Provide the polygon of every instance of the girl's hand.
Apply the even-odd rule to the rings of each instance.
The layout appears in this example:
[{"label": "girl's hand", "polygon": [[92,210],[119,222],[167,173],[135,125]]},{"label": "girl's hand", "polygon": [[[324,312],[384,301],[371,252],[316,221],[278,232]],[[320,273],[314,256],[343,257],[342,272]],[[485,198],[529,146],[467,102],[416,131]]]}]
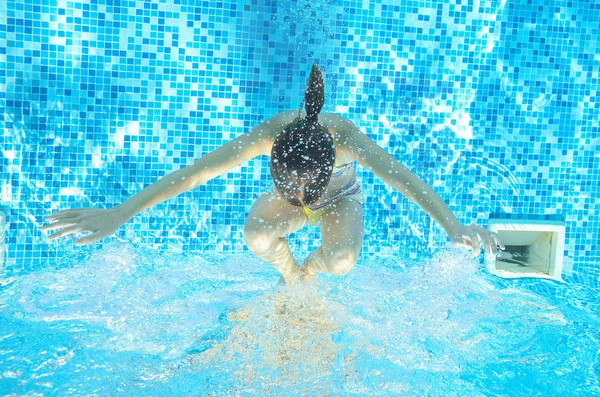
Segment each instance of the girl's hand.
[{"label": "girl's hand", "polygon": [[505,247],[497,234],[480,227],[473,224],[468,225],[470,226],[464,226],[462,225],[452,232],[449,236],[453,245],[472,249],[475,256],[478,256],[480,252],[480,246],[483,245],[485,249],[485,252],[495,256],[498,254],[498,248],[504,251]]},{"label": "girl's hand", "polygon": [[92,243],[107,237],[114,233],[121,225],[127,221],[118,213],[116,209],[102,209],[83,208],[79,209],[70,209],[57,212],[46,218],[51,223],[40,228],[43,231],[63,229],[49,236],[49,240],[53,240],[71,234],[88,232],[91,233],[77,240],[75,244],[80,246]]}]

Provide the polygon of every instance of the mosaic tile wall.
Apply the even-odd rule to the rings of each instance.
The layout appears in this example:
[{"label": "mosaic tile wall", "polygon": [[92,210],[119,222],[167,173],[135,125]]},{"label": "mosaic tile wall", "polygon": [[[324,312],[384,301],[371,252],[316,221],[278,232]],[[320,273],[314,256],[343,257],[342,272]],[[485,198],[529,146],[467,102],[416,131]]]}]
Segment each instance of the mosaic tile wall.
[{"label": "mosaic tile wall", "polygon": [[[167,173],[179,169],[278,112],[297,107],[311,63],[317,62],[326,73],[326,110],[343,114],[438,191],[463,222],[486,223],[490,213],[561,215],[567,220],[566,267],[581,282],[598,286],[599,203],[600,3],[593,1],[400,1],[274,1],[8,0],[0,3],[0,157],[0,208],[8,215],[6,274],[17,274],[61,263],[65,257],[102,247],[75,248],[69,239],[50,244],[38,228],[53,210],[83,206],[112,207]],[[239,252],[245,249],[242,234],[244,219],[253,201],[270,185],[267,158],[258,158],[198,188],[140,214],[117,232],[117,238],[162,249],[201,251]],[[412,257],[446,245],[446,235],[424,213],[363,169],[358,170],[366,193],[365,216],[366,238],[363,253]],[[292,245],[302,254],[318,246],[318,229],[311,228],[292,236]]]}]

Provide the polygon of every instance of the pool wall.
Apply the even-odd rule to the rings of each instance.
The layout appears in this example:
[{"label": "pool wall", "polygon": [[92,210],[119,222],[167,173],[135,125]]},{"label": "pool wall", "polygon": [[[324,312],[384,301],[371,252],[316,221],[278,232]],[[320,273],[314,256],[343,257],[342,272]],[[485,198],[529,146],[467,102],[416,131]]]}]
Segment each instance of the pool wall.
[{"label": "pool wall", "polygon": [[[600,3],[592,1],[401,1],[227,1],[9,0],[0,4],[0,208],[8,217],[5,275],[15,275],[63,263],[65,258],[100,248],[100,244],[78,249],[67,238],[50,244],[39,228],[51,212],[76,206],[112,207],[169,172],[181,168],[280,111],[297,108],[311,63],[316,62],[326,74],[326,110],[345,115],[370,137],[436,189],[462,221],[486,225],[490,214],[536,214],[566,220],[565,273],[576,281],[597,286],[600,278],[599,263],[600,121]],[[242,232],[245,217],[253,201],[270,186],[268,158],[257,158],[198,188],[147,210],[118,230],[117,238],[162,249],[189,251],[238,252],[245,250]],[[443,230],[405,198],[359,167],[365,194],[365,255],[395,255],[412,258],[448,244]],[[311,228],[290,238],[300,255],[318,246],[318,229]]]}]

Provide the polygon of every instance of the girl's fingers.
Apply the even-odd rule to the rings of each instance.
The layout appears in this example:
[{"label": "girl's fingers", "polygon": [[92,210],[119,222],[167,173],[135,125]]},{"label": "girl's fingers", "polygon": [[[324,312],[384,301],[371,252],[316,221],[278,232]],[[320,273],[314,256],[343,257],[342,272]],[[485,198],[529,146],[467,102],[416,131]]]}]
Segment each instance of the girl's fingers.
[{"label": "girl's fingers", "polygon": [[490,237],[488,232],[484,229],[478,228],[477,232],[476,233],[478,237],[480,242],[480,246],[482,245],[484,249],[484,252],[488,253],[491,252]]},{"label": "girl's fingers", "polygon": [[66,211],[61,211],[44,218],[48,221],[53,221],[69,219],[75,218],[79,216],[81,211],[79,210],[64,210]]},{"label": "girl's fingers", "polygon": [[479,234],[475,232],[473,232],[473,234],[471,238],[471,242],[474,256],[478,256],[480,253],[480,247],[482,242],[481,238]]},{"label": "girl's fingers", "polygon": [[486,233],[485,236],[485,240],[484,244],[486,252],[491,255],[495,256],[497,253],[497,248],[494,240],[492,236]]},{"label": "girl's fingers", "polygon": [[460,237],[465,241],[465,245],[469,248],[473,250],[473,254],[476,256],[479,254],[481,241],[479,235],[474,231],[472,227],[468,228],[468,234],[460,234]]},{"label": "girl's fingers", "polygon": [[486,230],[486,237],[488,241],[487,243],[489,248],[488,251],[491,255],[496,256],[498,255],[498,252],[500,248],[500,250],[504,250],[505,248],[504,244],[502,242],[497,234],[492,232],[487,232]]},{"label": "girl's fingers", "polygon": [[499,247],[501,250],[505,250],[505,246],[504,245],[497,234],[495,233],[493,234],[494,242],[495,246]]},{"label": "girl's fingers", "polygon": [[77,224],[77,222],[70,222],[63,220],[64,221],[59,221],[40,227],[40,230],[44,231],[48,231],[55,230],[61,228],[72,226]]},{"label": "girl's fingers", "polygon": [[49,236],[48,237],[49,240],[53,240],[64,236],[82,231],[81,227],[77,225],[67,227],[60,231],[53,234]]},{"label": "girl's fingers", "polygon": [[81,246],[89,244],[97,241],[103,238],[102,237],[98,232],[97,232],[95,232],[78,239],[75,243],[76,246]]},{"label": "girl's fingers", "polygon": [[499,249],[504,250],[505,247],[498,235],[474,224],[472,224],[463,229],[462,232],[457,234],[457,238],[452,242],[456,246],[461,246],[472,249],[475,256],[479,255],[481,251],[481,245],[483,245],[485,252],[493,255],[497,255]]},{"label": "girl's fingers", "polygon": [[478,231],[479,236],[484,239],[484,246],[489,247],[489,252],[495,256],[498,252],[498,249],[504,250],[505,246],[504,245],[497,234],[489,231],[481,227],[475,225],[471,225]]}]

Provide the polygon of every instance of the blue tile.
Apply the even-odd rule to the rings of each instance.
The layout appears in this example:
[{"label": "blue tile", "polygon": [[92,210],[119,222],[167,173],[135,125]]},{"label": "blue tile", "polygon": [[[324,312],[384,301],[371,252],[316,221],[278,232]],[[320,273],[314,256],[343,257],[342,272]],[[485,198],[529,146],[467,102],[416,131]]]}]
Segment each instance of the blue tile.
[{"label": "blue tile", "polygon": [[[566,253],[580,281],[597,286],[600,271],[590,264],[598,261],[600,164],[597,156],[600,128],[599,21],[598,5],[593,2],[556,3],[552,8],[540,1],[493,3],[475,9],[469,2],[427,1],[402,3],[383,0],[366,3],[353,1],[325,2],[305,8],[302,2],[169,1],[71,2],[8,0],[0,16],[0,106],[6,110],[0,116],[1,180],[2,207],[9,215],[7,272],[17,274],[57,263],[75,249],[66,241],[50,244],[37,228],[53,210],[77,206],[114,206],[167,173],[189,164],[277,112],[298,107],[311,62],[316,62],[324,69],[327,87],[326,110],[342,113],[439,192],[462,221],[485,224],[490,216],[528,215],[567,220]],[[116,234],[120,237],[164,247],[184,239],[188,250],[244,251],[242,232],[245,214],[253,202],[270,184],[268,160],[256,159],[222,177],[138,215]],[[391,253],[410,258],[448,244],[444,232],[412,204],[365,170],[358,168],[365,192],[365,253]],[[319,242],[318,229],[310,228],[291,237],[293,247],[304,254]]]}]

